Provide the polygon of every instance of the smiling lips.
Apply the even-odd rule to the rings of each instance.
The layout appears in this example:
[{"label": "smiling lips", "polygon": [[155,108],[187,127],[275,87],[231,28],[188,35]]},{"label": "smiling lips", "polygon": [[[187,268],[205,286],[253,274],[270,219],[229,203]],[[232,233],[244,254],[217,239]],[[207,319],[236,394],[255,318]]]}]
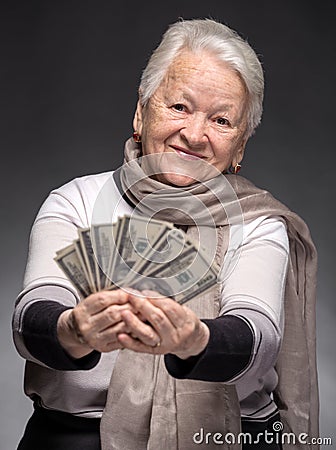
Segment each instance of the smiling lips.
[{"label": "smiling lips", "polygon": [[182,158],[188,160],[192,160],[201,159],[205,157],[195,152],[193,152],[184,148],[183,148],[176,146],[172,146],[172,147],[177,154]]}]

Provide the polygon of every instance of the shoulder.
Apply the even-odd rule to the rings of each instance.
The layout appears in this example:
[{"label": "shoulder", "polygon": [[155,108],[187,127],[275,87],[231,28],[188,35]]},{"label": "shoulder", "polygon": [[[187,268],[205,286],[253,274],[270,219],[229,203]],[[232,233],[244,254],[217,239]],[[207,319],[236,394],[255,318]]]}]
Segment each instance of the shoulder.
[{"label": "shoulder", "polygon": [[43,219],[61,218],[74,223],[78,226],[85,227],[89,225],[90,220],[96,199],[103,188],[107,183],[113,187],[109,189],[110,194],[114,192],[117,200],[118,192],[113,179],[113,171],[78,177],[57,188],[52,190],[42,205],[36,218],[36,222]]},{"label": "shoulder", "polygon": [[290,226],[298,222],[301,219],[285,205],[277,199],[268,191],[262,188],[257,187],[254,183],[244,177],[232,175],[226,175],[227,178],[236,194],[240,204],[244,218],[244,228],[243,232],[244,238],[243,243],[246,244],[255,241],[271,241],[280,244],[283,248],[287,250],[289,246],[289,242]]},{"label": "shoulder", "polygon": [[104,185],[108,180],[113,179],[113,171],[110,171],[97,174],[93,174],[80,177],[74,179],[59,187],[52,190],[51,193],[69,198],[73,198],[77,197],[82,194],[97,194]]},{"label": "shoulder", "polygon": [[286,221],[280,216],[273,215],[275,216],[260,216],[254,219],[244,223],[243,242],[245,246],[256,241],[265,243],[267,241],[275,244],[283,248],[287,253],[289,249],[289,242]]}]

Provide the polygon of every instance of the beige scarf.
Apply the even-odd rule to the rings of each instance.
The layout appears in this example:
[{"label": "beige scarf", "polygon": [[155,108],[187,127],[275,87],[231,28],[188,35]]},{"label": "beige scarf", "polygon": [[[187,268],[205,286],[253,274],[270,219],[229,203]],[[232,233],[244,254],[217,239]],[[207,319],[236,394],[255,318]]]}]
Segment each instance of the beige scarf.
[{"label": "beige scarf", "polygon": [[[318,396],[315,343],[316,252],[306,225],[299,217],[265,191],[258,188],[242,177],[234,175],[225,175],[236,196],[234,203],[222,175],[204,184],[199,183],[186,189],[170,187],[146,176],[138,159],[139,149],[129,140],[125,148],[125,163],[120,173],[121,185],[134,204],[143,205],[142,213],[148,215],[158,211],[157,207],[165,204],[165,210],[156,216],[161,219],[188,225],[188,234],[193,237],[198,234],[190,219],[197,216],[189,196],[194,195],[204,203],[214,218],[217,229],[217,241],[214,248],[217,262],[222,263],[229,244],[229,224],[239,220],[240,207],[245,221],[262,216],[281,216],[286,221],[290,245],[290,257],[285,296],[285,326],[283,342],[276,367],[279,377],[279,381],[274,397],[279,409],[285,432],[292,432],[298,437],[302,432],[312,437],[318,437]],[[195,448],[215,449],[219,447],[211,438],[208,444],[198,445],[193,438],[201,429],[208,433],[237,437],[240,430],[240,410],[235,388],[224,383],[174,379],[167,373],[162,356],[154,356],[123,350],[119,354],[112,376],[106,405],[101,424],[102,450],[187,450]],[[219,312],[219,285],[187,303],[201,318],[216,318]],[[310,445],[297,443],[284,446],[284,450],[295,448],[318,449],[319,445]],[[238,449],[242,447],[230,441],[219,446],[224,449]],[[206,215],[200,214],[199,226],[206,228]],[[227,201],[224,213],[221,203]],[[148,197],[155,200],[143,203]],[[171,204],[166,200],[170,198],[175,199]]]}]

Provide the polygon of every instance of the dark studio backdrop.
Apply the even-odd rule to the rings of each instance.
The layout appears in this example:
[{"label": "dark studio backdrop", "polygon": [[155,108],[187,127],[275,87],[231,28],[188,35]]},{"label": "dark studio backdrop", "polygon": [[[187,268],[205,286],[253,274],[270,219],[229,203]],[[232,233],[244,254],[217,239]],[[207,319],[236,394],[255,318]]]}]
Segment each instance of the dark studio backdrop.
[{"label": "dark studio backdrop", "polygon": [[334,182],[335,80],[335,45],[333,7],[332,2],[213,0],[151,2],[71,1],[4,1],[0,5],[1,61],[1,134],[1,299],[0,308],[1,370],[0,375],[1,413],[0,450],[10,450],[15,448],[32,408],[22,391],[23,362],[16,353],[11,338],[10,323],[14,300],[21,288],[30,228],[40,205],[50,190],[78,176],[114,169],[122,160],[123,141],[132,134],[132,119],[137,97],[139,77],[153,48],[157,45],[166,27],[180,17],[187,19],[210,17],[220,20],[240,32],[259,53],[265,70],[266,86],[263,123],[248,144],[241,174],[266,189],[302,216],[308,223],[319,252],[318,347],[321,402],[321,436],[333,437],[336,445],[334,429],[336,406],[336,382],[335,338],[336,308],[334,299],[335,279],[332,257],[335,246],[334,218],[335,196]]}]

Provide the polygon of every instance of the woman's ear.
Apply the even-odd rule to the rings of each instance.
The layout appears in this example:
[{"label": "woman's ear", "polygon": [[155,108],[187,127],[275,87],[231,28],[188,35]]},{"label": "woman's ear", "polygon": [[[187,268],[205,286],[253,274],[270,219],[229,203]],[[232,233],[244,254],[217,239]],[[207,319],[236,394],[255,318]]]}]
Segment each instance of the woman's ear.
[{"label": "woman's ear", "polygon": [[232,167],[234,167],[238,164],[240,164],[243,159],[245,151],[245,148],[248,138],[244,138],[241,143],[240,147],[238,148],[233,156],[232,165]]},{"label": "woman's ear", "polygon": [[138,100],[136,110],[134,115],[133,124],[134,131],[140,135],[141,137],[143,126],[143,109],[140,103],[140,100]]}]

